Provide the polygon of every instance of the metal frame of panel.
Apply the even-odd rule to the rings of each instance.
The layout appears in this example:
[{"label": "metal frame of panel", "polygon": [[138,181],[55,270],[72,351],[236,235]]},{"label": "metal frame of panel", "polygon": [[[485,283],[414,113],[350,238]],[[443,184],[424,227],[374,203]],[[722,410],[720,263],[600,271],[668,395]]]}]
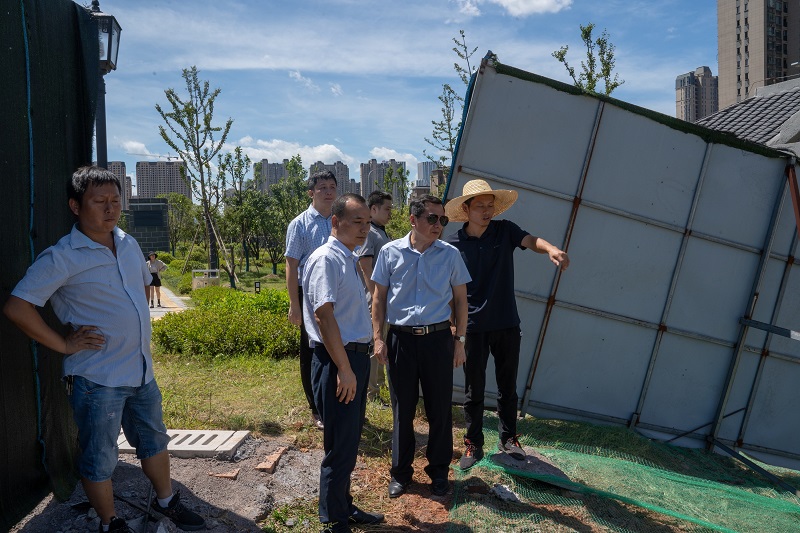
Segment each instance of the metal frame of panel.
[{"label": "metal frame of panel", "polygon": [[[798,241],[793,221],[784,216],[784,206],[790,197],[800,225],[800,197],[791,156],[762,146],[742,141],[606,97],[584,93],[572,87],[484,59],[471,83],[462,126],[445,196],[451,199],[465,182],[479,177],[497,188],[514,188],[520,192],[520,200],[558,201],[557,219],[564,222],[562,247],[575,259],[571,248],[585,246],[602,222],[634,232],[641,241],[669,244],[669,264],[659,262],[662,300],[639,303],[620,298],[606,306],[592,305],[592,298],[602,298],[603,290],[584,298],[570,277],[567,291],[562,290],[562,274],[558,269],[548,278],[538,273],[537,291],[516,287],[517,300],[535,303],[538,319],[533,325],[521,311],[523,322],[536,332],[532,353],[521,353],[520,372],[526,374],[520,396],[523,413],[623,424],[682,445],[696,446],[715,441],[753,452],[764,460],[794,467],[800,465],[800,428],[790,416],[783,416],[784,436],[773,440],[755,427],[754,411],[780,417],[765,397],[762,380],[775,378],[769,362],[791,365],[800,375],[800,348],[771,351],[775,331],[798,326],[800,318],[787,304]],[[571,323],[590,324],[593,331],[613,330],[648,348],[640,353],[604,353],[612,367],[601,379],[622,389],[609,388],[599,403],[597,389],[569,399],[538,391],[536,381],[542,372],[564,381],[554,385],[570,388],[568,365],[576,365],[565,332]],[[660,160],[662,172],[681,177],[667,193],[668,201],[681,202],[652,213],[637,195],[658,197],[665,190],[642,181],[640,190],[608,191],[608,183],[622,187],[635,176],[613,174],[637,161]],[[548,138],[533,124],[536,112],[565,114],[565,127],[544,119],[541,127],[568,148],[535,153],[524,135],[540,140]],[[682,375],[687,389],[704,393],[671,405],[662,405],[673,381]],[[715,266],[718,286],[706,293],[707,274],[698,274],[698,261],[719,256],[728,264]],[[561,182],[530,164],[535,155],[547,171],[572,169],[580,174]],[[636,139],[638,153],[619,153],[619,147],[637,134],[624,128],[645,128],[645,139]],[[723,293],[724,313],[702,315],[704,309],[717,309],[703,298]],[[789,223],[792,233],[790,246],[773,251],[776,234],[787,235]],[[787,179],[776,179],[776,169],[786,170]],[[723,202],[742,212],[725,212]],[[495,397],[487,382],[487,399]],[[641,180],[654,179],[645,172]],[[738,279],[738,286],[725,285]]]}]

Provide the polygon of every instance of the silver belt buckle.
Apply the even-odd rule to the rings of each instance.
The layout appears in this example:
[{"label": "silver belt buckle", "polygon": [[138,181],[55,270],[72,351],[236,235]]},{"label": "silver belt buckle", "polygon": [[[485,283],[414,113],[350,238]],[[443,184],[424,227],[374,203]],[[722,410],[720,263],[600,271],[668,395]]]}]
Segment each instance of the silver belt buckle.
[{"label": "silver belt buckle", "polygon": [[415,335],[423,335],[427,334],[427,326],[422,326],[420,327],[412,327],[412,334]]}]

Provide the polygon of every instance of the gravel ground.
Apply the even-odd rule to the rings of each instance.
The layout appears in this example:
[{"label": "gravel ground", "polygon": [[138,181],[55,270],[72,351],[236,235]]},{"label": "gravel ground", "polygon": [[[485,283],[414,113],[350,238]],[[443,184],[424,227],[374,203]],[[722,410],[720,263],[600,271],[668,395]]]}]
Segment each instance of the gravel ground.
[{"label": "gravel ground", "polygon": [[[288,442],[277,439],[251,439],[243,443],[233,460],[202,458],[184,459],[171,457],[171,473],[175,490],[180,488],[183,502],[206,519],[208,530],[218,533],[262,532],[256,523],[270,514],[273,509],[305,499],[314,499],[318,496],[319,468],[323,451],[318,449],[296,449]],[[49,496],[22,521],[10,530],[14,533],[79,533],[98,530],[99,519],[89,507],[82,489],[79,483],[69,500],[60,503]],[[112,479],[116,496],[142,507],[147,506],[150,483],[141,471],[139,461],[132,455],[122,454]],[[119,499],[116,503],[117,514],[129,521],[136,531],[142,531],[141,511]],[[281,447],[287,447],[273,475],[257,470],[256,466]],[[147,533],[178,531],[169,520],[149,521]],[[230,473],[239,469],[235,479],[222,478],[211,475]]]}]

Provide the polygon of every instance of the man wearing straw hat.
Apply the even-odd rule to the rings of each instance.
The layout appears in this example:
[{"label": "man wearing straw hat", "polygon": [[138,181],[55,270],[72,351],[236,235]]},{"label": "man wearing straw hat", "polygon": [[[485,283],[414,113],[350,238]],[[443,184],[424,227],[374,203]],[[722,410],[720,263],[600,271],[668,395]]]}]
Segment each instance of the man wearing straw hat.
[{"label": "man wearing straw hat", "polygon": [[467,265],[472,281],[467,284],[469,312],[465,341],[466,361],[464,366],[465,382],[465,398],[464,409],[467,428],[464,440],[465,450],[460,461],[460,468],[467,470],[483,457],[483,417],[487,362],[490,353],[494,356],[498,391],[497,408],[499,423],[499,450],[517,460],[525,460],[525,455],[516,432],[516,415],[518,399],[516,388],[521,332],[514,291],[514,274],[513,253],[517,247],[548,255],[551,261],[563,271],[569,266],[569,258],[566,253],[543,239],[532,235],[509,220],[492,220],[513,205],[519,195],[514,190],[493,190],[485,180],[471,180],[464,185],[462,195],[448,202],[445,211],[450,220],[464,222],[463,227],[445,240],[458,248]]}]

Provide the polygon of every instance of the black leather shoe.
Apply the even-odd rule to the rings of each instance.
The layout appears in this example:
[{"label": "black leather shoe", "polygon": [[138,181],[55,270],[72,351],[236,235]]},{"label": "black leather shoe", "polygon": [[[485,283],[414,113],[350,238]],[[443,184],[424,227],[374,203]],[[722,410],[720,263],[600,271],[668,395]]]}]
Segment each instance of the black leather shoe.
[{"label": "black leather shoe", "polygon": [[366,512],[353,505],[353,511],[349,518],[349,523],[354,524],[376,524],[384,522],[384,515],[379,513],[372,513]]},{"label": "black leather shoe", "polygon": [[392,478],[388,486],[388,493],[390,498],[396,498],[400,496],[405,493],[410,482],[404,484]]},{"label": "black leather shoe", "polygon": [[436,496],[444,496],[448,493],[449,489],[449,481],[445,478],[433,479],[430,487],[431,489],[431,493]]}]

